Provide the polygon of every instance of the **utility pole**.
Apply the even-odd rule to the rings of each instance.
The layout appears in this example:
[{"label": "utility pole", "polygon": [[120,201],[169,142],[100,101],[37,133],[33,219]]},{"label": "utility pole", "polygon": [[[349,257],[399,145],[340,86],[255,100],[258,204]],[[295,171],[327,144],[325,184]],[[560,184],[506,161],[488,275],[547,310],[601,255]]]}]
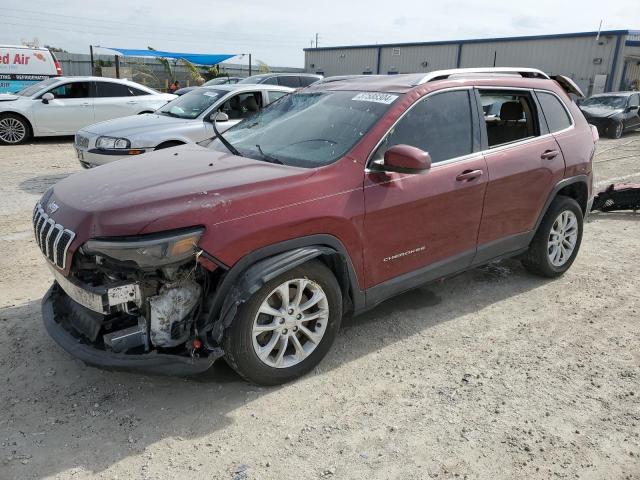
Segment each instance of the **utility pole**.
[{"label": "utility pole", "polygon": [[249,76],[252,76],[252,56],[249,52],[248,56],[249,60],[249,68],[248,73],[249,71]]},{"label": "utility pole", "polygon": [[91,72],[91,76],[95,75],[94,58],[93,45],[90,45],[90,56]]},{"label": "utility pole", "polygon": [[120,65],[119,56],[117,55],[115,55],[115,68],[116,78],[120,79]]},{"label": "utility pole", "polygon": [[319,35],[317,32],[315,35],[315,48],[318,48],[318,43]]}]

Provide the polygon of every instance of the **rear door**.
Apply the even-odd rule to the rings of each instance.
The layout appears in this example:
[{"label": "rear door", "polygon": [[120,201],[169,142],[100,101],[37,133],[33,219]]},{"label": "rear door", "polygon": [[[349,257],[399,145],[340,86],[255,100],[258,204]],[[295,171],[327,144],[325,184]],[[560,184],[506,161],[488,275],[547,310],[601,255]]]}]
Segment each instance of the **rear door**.
[{"label": "rear door", "polygon": [[474,262],[482,262],[524,247],[528,241],[528,232],[535,228],[538,217],[554,187],[564,176],[565,164],[561,148],[549,131],[532,92],[525,89],[494,89],[482,88],[477,91],[484,115],[483,140],[488,171],[488,182],[478,240],[478,253]]},{"label": "rear door", "polygon": [[413,278],[433,272],[436,277],[468,266],[474,256],[486,185],[486,164],[480,149],[478,116],[472,89],[465,88],[433,93],[414,104],[389,132],[373,154],[370,162],[384,158],[385,151],[393,145],[402,144],[414,146],[430,153],[433,166],[424,174],[411,174],[367,172],[364,180],[365,203],[365,254],[367,287],[380,285],[384,297],[406,288],[407,282],[392,280],[405,274]]},{"label": "rear door", "polygon": [[54,135],[73,135],[82,127],[95,123],[94,114],[91,82],[84,81],[80,82],[68,82],[46,91],[54,95],[54,99],[45,104],[40,98],[34,100],[33,111],[38,130],[43,133]]},{"label": "rear door", "polygon": [[94,105],[95,119],[98,122],[120,117],[131,115],[138,114],[141,98],[136,97],[127,85],[114,82],[100,81],[95,82],[96,93]]}]

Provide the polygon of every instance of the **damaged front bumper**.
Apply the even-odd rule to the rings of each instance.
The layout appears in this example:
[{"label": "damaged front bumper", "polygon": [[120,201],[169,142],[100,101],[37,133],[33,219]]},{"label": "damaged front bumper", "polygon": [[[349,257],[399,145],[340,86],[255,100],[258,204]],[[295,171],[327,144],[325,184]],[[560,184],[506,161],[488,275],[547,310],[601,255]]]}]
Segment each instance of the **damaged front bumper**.
[{"label": "damaged front bumper", "polygon": [[182,376],[196,375],[209,369],[217,359],[223,356],[223,351],[218,348],[206,352],[206,356],[188,356],[176,354],[168,354],[151,351],[147,353],[119,353],[101,349],[87,342],[84,338],[74,335],[65,325],[68,321],[68,317],[74,315],[80,316],[87,315],[88,310],[69,298],[56,280],[43,298],[42,303],[42,311],[44,324],[49,334],[62,348],[75,357],[90,365],[108,369],[136,371],[154,374]]}]

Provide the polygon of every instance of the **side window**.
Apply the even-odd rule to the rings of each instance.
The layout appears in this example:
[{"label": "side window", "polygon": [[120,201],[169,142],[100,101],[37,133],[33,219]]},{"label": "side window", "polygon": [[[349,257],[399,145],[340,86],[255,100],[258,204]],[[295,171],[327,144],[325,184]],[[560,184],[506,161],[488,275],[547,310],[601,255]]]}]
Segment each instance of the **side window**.
[{"label": "side window", "polygon": [[634,94],[636,95],[632,95],[629,102],[629,106],[633,107],[640,106],[640,95],[638,94]]},{"label": "side window", "polygon": [[262,108],[261,92],[246,92],[235,95],[225,102],[220,109],[228,115],[230,119],[234,120],[247,118]]},{"label": "side window", "polygon": [[268,102],[271,103],[280,98],[283,96],[287,95],[288,92],[278,91],[268,91]]},{"label": "side window", "polygon": [[137,96],[151,95],[150,94],[150,93],[146,91],[133,87],[129,86],[128,88],[132,95]]},{"label": "side window", "polygon": [[98,81],[96,84],[96,96],[101,98],[108,97],[125,97],[132,96],[133,94],[128,86],[122,84],[110,82],[102,82]]},{"label": "side window", "polygon": [[278,85],[278,81],[277,77],[268,77],[267,79],[259,83],[273,85]]},{"label": "side window", "polygon": [[551,132],[556,132],[570,127],[572,123],[571,119],[565,107],[561,103],[559,99],[552,94],[537,91],[536,94],[540,103],[545,118]]},{"label": "side window", "polygon": [[310,85],[318,81],[319,79],[315,77],[304,76],[300,76],[302,77],[299,77],[302,88]]},{"label": "side window", "polygon": [[293,88],[298,88],[301,86],[300,83],[300,78],[297,76],[280,76],[282,77],[278,77],[278,81],[279,85],[288,87]]},{"label": "side window", "polygon": [[55,98],[60,99],[86,98],[90,97],[90,82],[74,82],[61,85],[48,91],[53,94]]},{"label": "side window", "polygon": [[489,147],[506,144],[532,137],[539,136],[540,132],[536,111],[530,94],[517,91],[510,92],[506,91],[481,90],[480,94],[487,133]]},{"label": "side window", "polygon": [[473,153],[473,128],[472,113],[468,90],[458,90],[435,94],[426,98],[409,110],[388,134],[376,151],[373,156],[374,160],[382,159],[387,149],[394,145],[402,144],[411,145],[429,153],[433,163],[440,162]]}]

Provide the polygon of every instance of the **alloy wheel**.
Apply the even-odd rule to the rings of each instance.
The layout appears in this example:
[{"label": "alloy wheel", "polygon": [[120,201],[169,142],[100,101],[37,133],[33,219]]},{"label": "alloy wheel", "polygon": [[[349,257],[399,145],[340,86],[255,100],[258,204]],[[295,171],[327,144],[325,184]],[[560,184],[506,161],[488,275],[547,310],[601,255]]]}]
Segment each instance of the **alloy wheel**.
[{"label": "alloy wheel", "polygon": [[10,144],[16,144],[21,142],[25,138],[27,131],[26,127],[22,121],[12,117],[6,117],[1,119],[0,120],[0,140]]},{"label": "alloy wheel", "polygon": [[548,240],[548,258],[552,265],[556,267],[562,267],[571,257],[576,247],[578,236],[578,221],[575,214],[569,210],[565,210],[560,213],[553,223]]},{"label": "alloy wheel", "polygon": [[267,296],[260,306],[253,322],[252,337],[254,352],[263,363],[274,368],[286,368],[291,367],[305,360],[319,345],[325,333],[329,318],[329,306],[327,297],[321,286],[307,278],[290,279],[277,287]]}]

